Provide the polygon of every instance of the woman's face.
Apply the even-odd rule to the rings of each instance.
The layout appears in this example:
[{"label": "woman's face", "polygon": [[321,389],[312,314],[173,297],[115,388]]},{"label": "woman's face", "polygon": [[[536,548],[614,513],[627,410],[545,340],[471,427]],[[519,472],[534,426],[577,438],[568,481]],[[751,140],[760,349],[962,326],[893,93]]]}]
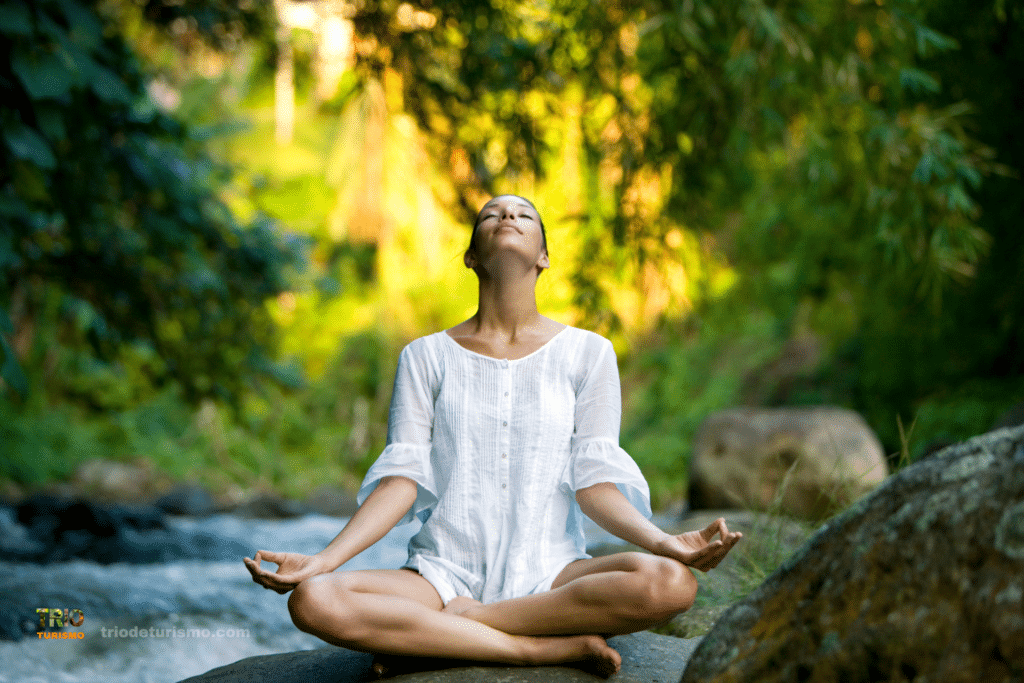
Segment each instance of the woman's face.
[{"label": "woman's face", "polygon": [[546,241],[539,214],[533,206],[523,198],[512,195],[502,195],[489,200],[481,210],[477,217],[470,249],[467,253],[467,266],[474,268],[486,260],[496,250],[513,249],[524,257],[536,261],[536,265],[542,269],[548,267]]}]

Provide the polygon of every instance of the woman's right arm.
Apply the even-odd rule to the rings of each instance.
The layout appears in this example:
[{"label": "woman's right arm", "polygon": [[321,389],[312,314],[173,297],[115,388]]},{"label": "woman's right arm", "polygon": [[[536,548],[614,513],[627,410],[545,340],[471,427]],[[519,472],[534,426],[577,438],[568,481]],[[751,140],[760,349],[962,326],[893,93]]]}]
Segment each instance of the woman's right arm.
[{"label": "woman's right arm", "polygon": [[[391,476],[382,479],[342,530],[322,552],[312,555],[259,550],[252,559],[245,557],[244,561],[255,582],[280,593],[288,592],[302,581],[317,575],[331,572],[379,540],[405,516],[417,498],[417,483],[405,477]],[[278,570],[273,572],[262,569],[260,565],[262,560],[278,564]]]},{"label": "woman's right arm", "polygon": [[[433,424],[435,390],[439,381],[437,363],[426,349],[421,339],[407,346],[399,356],[389,415],[387,447],[367,473],[360,495],[363,501],[349,522],[324,550],[314,555],[260,551],[251,559],[246,557],[245,564],[257,583],[281,593],[288,592],[302,581],[320,574],[331,572],[380,539],[398,523],[407,518],[411,522],[413,505],[423,510],[436,500],[436,489],[429,461]],[[280,565],[275,573],[260,569],[262,559]]]},{"label": "woman's right arm", "polygon": [[417,494],[417,483],[408,478],[399,476],[389,476],[383,478],[358,509],[348,523],[329,545],[317,555],[327,567],[326,571],[333,571],[353,557],[379,540],[403,518],[416,500]]}]

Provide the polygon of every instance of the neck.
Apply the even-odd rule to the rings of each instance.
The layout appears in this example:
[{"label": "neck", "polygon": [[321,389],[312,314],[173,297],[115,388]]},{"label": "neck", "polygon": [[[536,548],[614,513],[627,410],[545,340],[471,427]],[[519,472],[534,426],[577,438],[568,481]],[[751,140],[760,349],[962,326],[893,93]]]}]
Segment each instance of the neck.
[{"label": "neck", "polygon": [[479,279],[479,306],[474,318],[477,331],[491,331],[510,341],[514,341],[519,333],[528,328],[536,327],[542,319],[537,307],[535,291],[536,277],[497,278],[485,275]]}]

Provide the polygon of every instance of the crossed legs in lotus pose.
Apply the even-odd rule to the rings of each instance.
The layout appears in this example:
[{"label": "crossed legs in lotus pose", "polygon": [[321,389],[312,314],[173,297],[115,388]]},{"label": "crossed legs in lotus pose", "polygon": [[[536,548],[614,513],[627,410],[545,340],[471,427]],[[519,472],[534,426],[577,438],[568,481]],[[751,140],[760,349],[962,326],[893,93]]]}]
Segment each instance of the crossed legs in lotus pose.
[{"label": "crossed legs in lotus pose", "polygon": [[698,585],[688,567],[667,557],[632,552],[574,561],[557,576],[550,591],[485,605],[468,598],[455,598],[445,607],[433,586],[418,573],[406,569],[335,572],[303,581],[293,591],[287,603],[294,622],[300,629],[333,644],[359,651],[532,665],[573,663],[606,677],[620,668],[621,656],[605,642],[604,636],[631,633],[649,628],[692,606]]}]

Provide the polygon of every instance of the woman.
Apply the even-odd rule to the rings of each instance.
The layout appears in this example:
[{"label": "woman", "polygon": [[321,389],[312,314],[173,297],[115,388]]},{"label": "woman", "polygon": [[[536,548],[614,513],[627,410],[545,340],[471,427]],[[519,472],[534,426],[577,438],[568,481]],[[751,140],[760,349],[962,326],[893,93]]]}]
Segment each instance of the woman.
[{"label": "woman", "polygon": [[[618,670],[622,659],[603,637],[647,629],[692,606],[698,585],[687,565],[705,571],[716,566],[741,537],[719,520],[702,530],[672,536],[650,523],[649,489],[634,461],[618,447],[620,390],[614,353],[609,342],[598,335],[558,323],[538,313],[535,295],[536,279],[549,264],[543,223],[531,202],[507,194],[488,201],[480,211],[464,261],[479,277],[479,308],[474,316],[453,328],[414,341],[401,352],[389,420],[388,446],[368,473],[359,494],[360,507],[341,533],[317,556],[261,551],[244,562],[258,584],[281,593],[292,591],[288,605],[296,626],[330,643],[359,651],[536,665],[574,663],[607,676]],[[425,523],[410,543],[410,559],[402,569],[331,572],[416,513]],[[585,552],[580,510],[611,533],[650,552],[592,558]],[[262,568],[261,559],[279,565],[276,573]]]}]

